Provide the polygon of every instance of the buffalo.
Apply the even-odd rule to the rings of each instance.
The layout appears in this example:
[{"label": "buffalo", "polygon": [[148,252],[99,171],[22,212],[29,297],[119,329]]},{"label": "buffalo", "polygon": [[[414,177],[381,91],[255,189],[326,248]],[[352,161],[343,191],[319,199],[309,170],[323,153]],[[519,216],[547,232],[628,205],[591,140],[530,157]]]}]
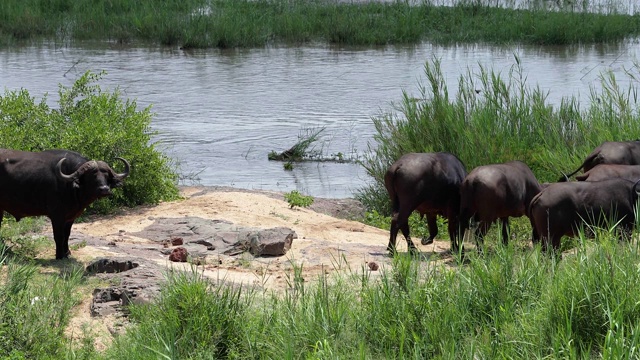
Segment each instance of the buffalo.
[{"label": "buffalo", "polygon": [[607,164],[603,164],[593,168],[583,174],[576,176],[576,180],[581,181],[599,181],[614,178],[621,178],[633,181],[640,179],[640,165],[629,165]]},{"label": "buffalo", "polygon": [[112,194],[112,188],[123,186],[123,180],[129,175],[130,165],[125,159],[117,158],[124,163],[125,168],[124,173],[116,173],[106,162],[90,160],[78,153],[67,150],[50,150],[39,152],[30,152],[5,149],[0,149],[0,211],[0,225],[4,211],[12,215],[18,222],[21,218],[33,216],[47,216],[51,221],[56,248],[56,260],[70,256],[68,241],[73,223],[83,212],[86,207],[96,200]]},{"label": "buffalo", "polygon": [[384,182],[392,204],[392,217],[390,231],[390,238],[387,250],[391,253],[395,252],[396,239],[398,230],[402,230],[410,251],[415,252],[416,248],[410,237],[408,219],[411,213],[416,209],[422,216],[426,216],[429,230],[429,238],[421,240],[423,245],[431,243],[436,236],[438,231],[436,220],[437,215],[445,217],[448,221],[448,231],[452,244],[452,250],[457,252],[460,229],[458,217],[460,204],[460,186],[466,175],[466,169],[462,162],[453,154],[442,152],[435,153],[407,153],[390,166],[385,175]]},{"label": "buffalo", "polygon": [[502,225],[502,240],[505,246],[508,242],[509,217],[520,217],[525,215],[529,217],[529,205],[532,199],[541,191],[542,187],[529,167],[521,161],[512,161],[506,163],[486,165],[477,167],[466,176],[460,188],[461,199],[460,212],[460,219],[464,234],[472,221],[476,227],[475,234],[480,244],[492,224],[500,218]]},{"label": "buffalo", "polygon": [[585,173],[600,164],[640,165],[640,140],[633,140],[635,141],[613,142],[604,142],[590,153],[578,169],[568,175],[564,175],[557,181],[562,182],[567,181],[568,178],[577,173],[582,169]]},{"label": "buffalo", "polygon": [[593,226],[601,227],[614,224],[627,232],[633,227],[635,220],[634,211],[639,194],[637,187],[639,180],[635,182],[620,178],[591,182],[571,182],[550,184],[532,199],[529,210],[533,225],[540,238],[534,238],[534,243],[541,239],[543,250],[547,250],[550,242],[554,250],[559,250],[562,236],[575,236],[581,229]]}]

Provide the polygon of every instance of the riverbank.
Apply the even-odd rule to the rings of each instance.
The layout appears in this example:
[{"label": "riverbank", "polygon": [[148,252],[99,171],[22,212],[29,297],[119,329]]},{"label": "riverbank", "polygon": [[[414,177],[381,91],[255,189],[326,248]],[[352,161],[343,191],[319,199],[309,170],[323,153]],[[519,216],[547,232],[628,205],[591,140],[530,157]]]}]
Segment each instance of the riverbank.
[{"label": "riverbank", "polygon": [[[79,263],[85,267],[98,259],[138,264],[132,270],[108,275],[96,275],[113,287],[126,286],[136,301],[149,301],[159,290],[168,270],[197,271],[214,283],[232,284],[281,293],[291,288],[294,276],[302,277],[310,285],[323,276],[364,274],[368,277],[377,277],[391,265],[392,260],[386,253],[389,232],[355,221],[363,216],[363,207],[354,199],[328,199],[316,198],[310,208],[291,208],[284,198],[283,193],[267,191],[237,189],[226,187],[181,187],[181,200],[123,210],[118,215],[93,217],[75,225],[71,232],[70,244],[73,250],[70,262]],[[230,256],[215,250],[207,251],[205,246],[198,250],[189,236],[196,232],[203,237],[207,237],[203,230],[194,230],[197,221],[225,221],[242,228],[263,229],[287,226],[297,234],[289,251],[284,256],[266,257],[255,257],[246,252]],[[120,306],[123,299],[115,299],[116,310],[96,315],[96,306],[93,295],[100,292],[88,287],[83,301],[75,308],[67,333],[80,339],[83,335],[82,328],[87,326],[92,329],[97,350],[107,348],[115,335],[126,326]],[[198,262],[178,263],[169,261],[170,250],[181,246],[165,246],[169,239],[181,237],[190,251],[198,251]],[[448,242],[436,240],[432,245],[420,247],[425,256],[435,255],[446,260],[450,258]],[[158,223],[175,225],[174,231],[152,231]],[[37,257],[43,261],[52,258],[55,250],[51,247]],[[400,253],[406,250],[406,243],[400,239],[398,243]],[[41,233],[46,236],[52,234],[47,226]],[[209,240],[221,234],[210,233]]]}]

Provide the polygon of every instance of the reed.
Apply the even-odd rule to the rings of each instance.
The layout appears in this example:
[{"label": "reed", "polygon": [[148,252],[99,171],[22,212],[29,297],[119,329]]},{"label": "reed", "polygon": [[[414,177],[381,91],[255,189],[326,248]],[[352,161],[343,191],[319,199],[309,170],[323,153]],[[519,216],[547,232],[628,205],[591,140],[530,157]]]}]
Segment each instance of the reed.
[{"label": "reed", "polygon": [[251,47],[275,44],[298,44],[314,42],[362,45],[379,45],[409,43],[424,41],[443,43],[470,42],[553,44],[587,43],[616,41],[637,36],[640,30],[640,16],[627,14],[616,9],[622,5],[613,2],[606,9],[591,9],[587,0],[582,1],[583,6],[557,6],[552,2],[532,1],[524,10],[499,6],[495,1],[455,1],[453,6],[442,6],[427,2],[413,4],[407,1],[350,3],[333,1],[273,0],[215,0],[159,1],[107,0],[55,0],[49,1],[27,0],[5,0],[0,3],[0,41],[7,43],[26,40],[51,39],[62,41],[93,39],[121,42],[144,41],[187,48],[230,47]]},{"label": "reed", "polygon": [[529,87],[520,60],[516,57],[510,72],[505,76],[483,67],[476,71],[470,69],[459,77],[459,88],[457,94],[451,94],[440,69],[440,60],[434,59],[425,65],[426,84],[420,86],[418,99],[406,93],[393,111],[383,113],[373,119],[376,130],[374,141],[362,163],[375,182],[360,190],[356,196],[370,208],[383,213],[388,210],[383,183],[384,171],[404,153],[443,151],[454,153],[465,163],[468,171],[480,165],[519,160],[526,162],[540,182],[554,182],[564,173],[577,168],[592,149],[605,141],[640,139],[640,116],[634,76],[638,69],[629,70],[630,86],[622,87],[611,72],[600,76],[600,90],[592,90],[590,103],[581,109],[575,97],[565,98],[558,107],[546,102],[546,95],[539,87]]}]

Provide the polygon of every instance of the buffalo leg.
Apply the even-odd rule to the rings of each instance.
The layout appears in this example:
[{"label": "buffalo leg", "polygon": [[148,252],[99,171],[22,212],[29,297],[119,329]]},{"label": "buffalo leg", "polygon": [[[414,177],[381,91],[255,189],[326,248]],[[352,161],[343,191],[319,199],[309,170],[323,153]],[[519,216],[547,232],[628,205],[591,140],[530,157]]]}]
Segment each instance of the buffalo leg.
[{"label": "buffalo leg", "polygon": [[393,214],[392,217],[390,229],[390,239],[388,244],[387,249],[392,254],[396,252],[396,241],[398,230],[401,230],[407,242],[410,252],[416,252],[416,248],[413,242],[410,237],[410,231],[409,227],[408,220],[410,213],[403,211]]},{"label": "buffalo leg", "polygon": [[475,232],[476,241],[476,245],[479,249],[484,243],[484,238],[488,231],[491,225],[491,223],[484,221],[478,221],[478,225]]},{"label": "buffalo leg", "polygon": [[448,227],[448,231],[451,242],[451,248],[452,252],[458,252],[462,244],[462,240],[461,235],[464,236],[464,234],[462,231],[462,225],[459,219],[457,214],[456,214],[450,210],[447,213]]},{"label": "buffalo leg", "polygon": [[[56,259],[61,259],[65,258],[69,256],[68,239],[66,236],[68,224],[62,221],[56,221],[52,220],[52,226],[54,235],[54,239],[56,244]],[[70,232],[70,226],[69,229]]]},{"label": "buffalo leg", "polygon": [[426,217],[429,233],[429,237],[421,239],[421,243],[423,245],[427,245],[431,244],[438,233],[437,220],[437,215],[428,213],[427,212]]},{"label": "buffalo leg", "polygon": [[503,217],[505,218],[501,218],[502,228],[502,240],[504,245],[506,246],[508,245],[509,237],[509,221],[508,217]]},{"label": "buffalo leg", "polygon": [[533,217],[530,217],[530,222],[532,229],[532,243],[534,246],[538,243],[540,242],[540,235],[537,230],[534,222]]}]

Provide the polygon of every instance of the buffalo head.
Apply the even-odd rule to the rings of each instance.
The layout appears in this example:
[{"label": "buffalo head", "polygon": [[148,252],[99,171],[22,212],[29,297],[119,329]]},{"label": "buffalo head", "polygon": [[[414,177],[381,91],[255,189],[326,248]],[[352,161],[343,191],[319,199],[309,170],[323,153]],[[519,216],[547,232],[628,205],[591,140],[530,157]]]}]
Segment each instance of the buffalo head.
[{"label": "buffalo head", "polygon": [[116,173],[106,162],[93,160],[83,163],[76,171],[71,174],[64,174],[62,170],[62,165],[66,158],[62,158],[56,165],[57,173],[59,178],[66,182],[72,182],[75,189],[83,189],[83,191],[92,193],[97,197],[102,197],[111,195],[111,189],[119,187],[123,185],[123,180],[129,175],[130,169],[130,164],[124,158],[116,157],[125,164],[125,169],[123,173]]}]

